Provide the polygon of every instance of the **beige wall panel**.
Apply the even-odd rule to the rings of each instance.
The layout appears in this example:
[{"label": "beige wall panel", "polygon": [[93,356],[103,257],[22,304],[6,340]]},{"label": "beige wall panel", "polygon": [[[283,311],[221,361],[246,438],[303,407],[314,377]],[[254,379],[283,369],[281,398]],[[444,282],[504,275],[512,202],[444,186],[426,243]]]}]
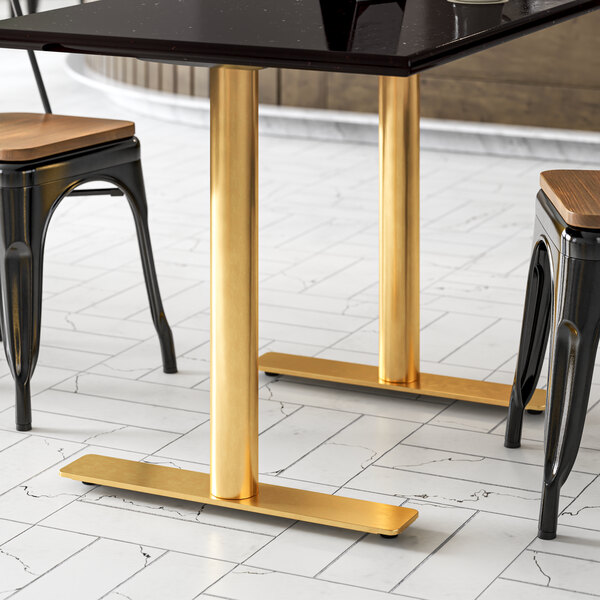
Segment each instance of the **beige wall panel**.
[{"label": "beige wall panel", "polygon": [[205,67],[193,67],[193,95],[196,96],[207,97],[209,92],[209,69]]},{"label": "beige wall panel", "polygon": [[327,99],[326,107],[331,109],[364,112],[378,112],[378,76],[335,73],[328,76]]},{"label": "beige wall panel", "polygon": [[179,65],[175,67],[176,71],[176,81],[177,93],[188,96],[192,94],[192,77],[193,73],[192,68],[185,66],[181,66]]},{"label": "beige wall panel", "polygon": [[149,89],[160,90],[161,88],[161,64],[157,63],[148,62],[147,69],[147,81],[146,85]]},{"label": "beige wall panel", "polygon": [[325,108],[327,103],[328,74],[323,72],[281,69],[281,87],[280,92],[281,104],[286,105],[305,107],[316,107]]},{"label": "beige wall panel", "polygon": [[136,85],[146,87],[148,82],[148,77],[147,73],[148,69],[148,65],[145,61],[135,60],[135,77]]},{"label": "beige wall panel", "polygon": [[426,72],[424,76],[452,77],[496,81],[517,82],[546,85],[553,84],[564,86],[600,88],[600,11],[551,27],[530,35],[506,43]]},{"label": "beige wall panel", "polygon": [[422,116],[429,117],[537,126],[600,131],[600,90],[581,88],[570,88],[555,86],[531,86],[523,84],[517,84],[430,78],[422,81]]},{"label": "beige wall panel", "polygon": [[166,92],[175,93],[176,91],[176,69],[175,65],[167,64],[161,64],[161,90]]},{"label": "beige wall panel", "polygon": [[269,104],[275,105],[279,103],[279,69],[270,68],[272,69],[263,69],[259,71],[259,102]]}]

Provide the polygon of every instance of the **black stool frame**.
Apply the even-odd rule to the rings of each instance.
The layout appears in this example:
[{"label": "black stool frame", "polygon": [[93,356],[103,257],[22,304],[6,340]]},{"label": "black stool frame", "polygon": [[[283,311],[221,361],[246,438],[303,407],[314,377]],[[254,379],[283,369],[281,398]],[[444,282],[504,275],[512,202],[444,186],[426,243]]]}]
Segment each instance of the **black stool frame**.
[{"label": "black stool frame", "polygon": [[146,285],[154,324],[159,336],[164,372],[173,373],[177,370],[172,334],[164,313],[155,270],[148,227],[148,213],[140,159],[140,145],[136,137],[26,163],[0,163],[0,258],[1,326],[6,354],[16,386],[16,425],[18,430],[25,431],[31,429],[30,381],[39,354],[42,285],[43,250],[47,228],[52,215],[58,204],[78,186],[89,181],[105,181],[115,185],[126,195],[134,216]]},{"label": "black stool frame", "polygon": [[523,412],[531,398],[539,378],[550,332],[552,337],[546,413],[544,478],[538,537],[551,540],[556,536],[560,494],[560,489],[568,477],[576,459],[584,427],[600,330],[600,230],[584,230],[567,225],[545,194],[541,190],[537,196],[534,250],[530,266],[517,367],[511,396],[505,442],[505,447],[514,448],[520,446]]}]

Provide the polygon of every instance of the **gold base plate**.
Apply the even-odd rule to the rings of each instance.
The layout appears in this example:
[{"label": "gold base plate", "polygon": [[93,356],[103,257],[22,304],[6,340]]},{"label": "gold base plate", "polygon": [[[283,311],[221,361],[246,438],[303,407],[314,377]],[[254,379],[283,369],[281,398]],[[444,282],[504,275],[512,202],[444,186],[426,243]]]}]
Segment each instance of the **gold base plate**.
[{"label": "gold base plate", "polygon": [[[421,373],[417,381],[408,383],[388,383],[379,380],[378,367],[368,365],[279,353],[269,352],[259,357],[259,370],[271,373],[359,386],[376,388],[395,391],[508,407],[512,386],[503,384],[431,374]],[[546,390],[536,390],[527,410],[545,410],[546,398]]]},{"label": "gold base plate", "polygon": [[248,499],[234,500],[215,497],[210,494],[210,474],[91,454],[80,458],[61,469],[60,474],[64,477],[85,482],[191,501],[262,514],[316,523],[329,526],[385,535],[395,535],[401,532],[417,518],[418,510],[285,487],[259,483],[257,495]]}]

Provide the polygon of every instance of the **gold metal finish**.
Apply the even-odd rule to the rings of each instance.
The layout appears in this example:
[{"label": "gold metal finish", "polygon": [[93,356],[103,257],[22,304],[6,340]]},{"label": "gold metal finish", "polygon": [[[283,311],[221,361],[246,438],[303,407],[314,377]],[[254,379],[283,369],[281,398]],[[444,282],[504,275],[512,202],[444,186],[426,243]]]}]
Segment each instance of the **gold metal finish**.
[{"label": "gold metal finish", "polygon": [[232,67],[213,67],[210,72],[211,140],[211,402],[211,494],[222,498],[239,499],[255,496],[258,483],[258,392],[257,369],[258,343],[258,290],[257,203],[258,193],[257,170],[258,142],[258,70]]},{"label": "gold metal finish", "polygon": [[409,77],[379,77],[379,92],[380,204],[380,276],[379,379],[383,382],[396,383],[417,381],[419,371],[419,135],[419,75]]},{"label": "gold metal finish", "polygon": [[[480,381],[430,374],[420,373],[418,381],[398,384],[382,382],[378,375],[378,368],[374,366],[271,352],[263,355],[259,358],[259,369],[263,371],[304,378],[321,380],[351,385],[376,388],[422,395],[440,397],[507,407],[509,403],[511,386],[492,382]],[[527,408],[533,410],[541,410],[545,408],[546,390],[537,390]]]},{"label": "gold metal finish", "polygon": [[417,519],[418,512],[412,509],[295,489],[258,483],[258,267],[257,232],[258,74],[256,69],[229,67],[213,67],[210,74],[211,126],[211,473],[207,474],[95,455],[86,455],[60,470],[62,476],[81,481],[276,516],[367,532],[394,536]]},{"label": "gold metal finish", "polygon": [[[419,368],[419,148],[419,79],[416,75],[408,78],[392,77],[380,77],[379,115],[380,119],[379,139],[380,149],[380,280],[379,367],[277,353],[269,353],[259,357],[259,369],[267,372],[354,385],[503,406],[509,405],[511,386],[502,384],[420,373]],[[528,408],[534,410],[544,410],[546,391],[537,389]]]},{"label": "gold metal finish", "polygon": [[413,509],[388,505],[267,484],[259,484],[257,496],[246,499],[223,499],[210,494],[209,474],[97,455],[85,455],[60,470],[61,475],[71,479],[130,490],[274,516],[301,520],[335,527],[387,535],[399,534],[418,517],[418,512]]}]

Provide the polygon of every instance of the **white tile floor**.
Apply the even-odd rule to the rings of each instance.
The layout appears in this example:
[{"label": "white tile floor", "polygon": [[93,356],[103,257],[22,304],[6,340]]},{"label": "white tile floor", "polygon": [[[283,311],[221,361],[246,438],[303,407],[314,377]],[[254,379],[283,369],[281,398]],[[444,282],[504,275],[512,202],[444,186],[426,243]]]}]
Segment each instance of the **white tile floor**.
[{"label": "white tile floor", "polygon": [[[78,456],[93,452],[200,470],[208,470],[209,212],[208,183],[208,132],[140,117],[136,119],[143,148],[156,261],[167,312],[174,331],[181,372],[163,375],[156,338],[150,322],[131,219],[123,199],[93,198],[66,200],[54,218],[47,239],[42,348],[33,383],[34,430],[24,434],[13,431],[13,382],[2,360],[0,393],[0,598],[82,600],[226,598],[231,600],[328,598],[365,600],[401,597],[428,600],[581,599],[600,594],[600,387],[595,385],[582,451],[564,493],[559,539],[548,543],[536,539],[542,456],[543,417],[527,417],[523,447],[516,451],[503,448],[505,409],[260,377],[261,472],[265,481],[419,508],[420,520],[394,540],[79,484],[59,477],[57,468]],[[377,149],[371,146],[264,137],[261,141],[260,261],[260,348],[373,363],[377,361]],[[506,383],[511,381],[517,346],[538,172],[557,165],[531,160],[426,152],[422,155],[422,369]],[[61,56],[42,56],[56,112],[134,118],[64,76]],[[0,111],[39,109],[23,54],[1,50],[2,88]]]}]

